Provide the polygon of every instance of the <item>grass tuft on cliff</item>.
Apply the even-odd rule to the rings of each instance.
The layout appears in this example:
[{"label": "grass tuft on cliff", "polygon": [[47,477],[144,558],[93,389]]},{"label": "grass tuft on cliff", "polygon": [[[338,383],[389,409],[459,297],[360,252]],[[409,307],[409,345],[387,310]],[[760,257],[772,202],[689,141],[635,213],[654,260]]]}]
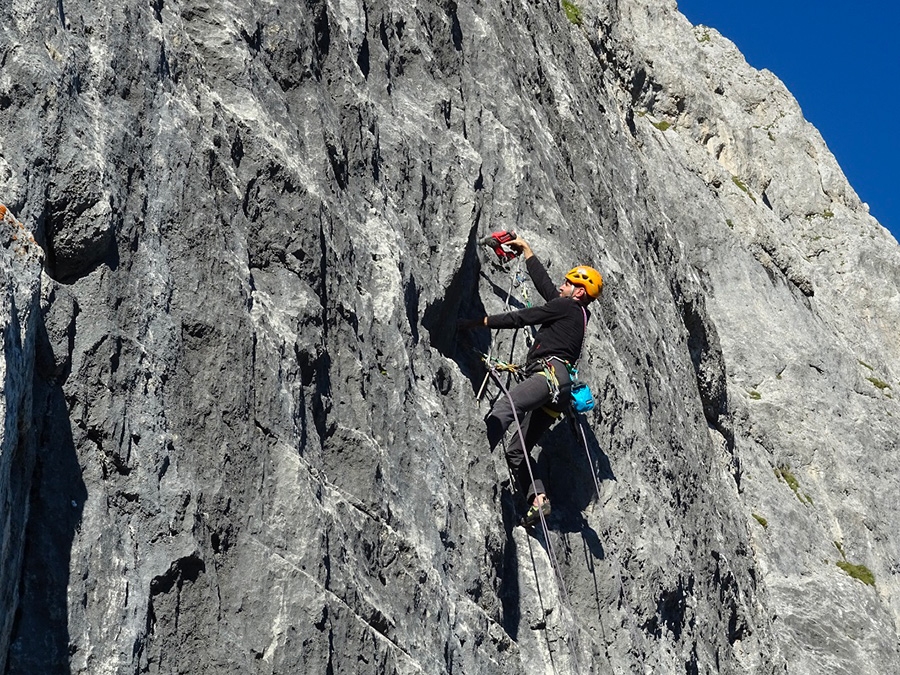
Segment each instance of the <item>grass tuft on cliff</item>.
[{"label": "grass tuft on cliff", "polygon": [[562,0],[562,7],[569,21],[576,26],[583,26],[583,17],[581,8],[577,5],[569,0]]}]

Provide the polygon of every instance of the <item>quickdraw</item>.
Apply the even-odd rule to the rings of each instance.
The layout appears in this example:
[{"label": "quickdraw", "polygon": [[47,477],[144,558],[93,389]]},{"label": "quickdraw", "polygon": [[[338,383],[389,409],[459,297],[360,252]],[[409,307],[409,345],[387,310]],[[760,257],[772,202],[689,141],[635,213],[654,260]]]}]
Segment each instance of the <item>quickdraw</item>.
[{"label": "quickdraw", "polygon": [[542,373],[547,380],[551,396],[551,402],[554,404],[558,403],[561,389],[555,368],[550,364],[550,360],[555,359],[567,363],[556,357],[551,357],[539,360],[542,367]]},{"label": "quickdraw", "polygon": [[481,352],[477,350],[473,350],[487,367],[488,371],[484,378],[476,396],[476,400],[481,400],[488,381],[491,375],[491,371],[497,371],[509,373],[519,381],[524,378],[524,370],[522,366],[512,363],[504,362],[497,358]]}]

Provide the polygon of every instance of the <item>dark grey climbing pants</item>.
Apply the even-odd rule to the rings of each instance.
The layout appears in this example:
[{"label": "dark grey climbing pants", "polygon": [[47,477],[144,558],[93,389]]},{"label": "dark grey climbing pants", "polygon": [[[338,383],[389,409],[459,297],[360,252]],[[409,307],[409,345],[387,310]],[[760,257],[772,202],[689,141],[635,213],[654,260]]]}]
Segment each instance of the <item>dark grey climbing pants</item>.
[{"label": "dark grey climbing pants", "polygon": [[[525,459],[525,451],[531,456],[531,450],[558,418],[543,408],[563,413],[570,405],[570,380],[567,368],[557,360],[551,360],[560,386],[560,393],[556,403],[552,403],[552,397],[547,378],[540,372],[533,374],[510,390],[510,397],[504,394],[500,396],[485,419],[489,444],[492,451],[499,444],[508,428],[512,425],[512,437],[506,449],[506,459],[516,485],[530,504],[535,494],[545,494],[542,477],[538,477],[538,468],[534,460],[530,462],[535,475],[534,486]],[[515,427],[513,411],[509,398],[513,401],[525,443],[524,451],[521,438]]]}]

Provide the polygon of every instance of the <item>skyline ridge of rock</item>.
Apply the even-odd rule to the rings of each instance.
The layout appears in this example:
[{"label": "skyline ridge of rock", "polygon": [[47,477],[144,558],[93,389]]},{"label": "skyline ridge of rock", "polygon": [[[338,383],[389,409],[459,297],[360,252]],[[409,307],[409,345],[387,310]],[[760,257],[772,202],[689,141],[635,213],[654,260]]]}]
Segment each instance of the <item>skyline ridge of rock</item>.
[{"label": "skyline ridge of rock", "polygon": [[[70,0],[52,9],[19,3],[0,9],[0,190],[4,287],[0,465],[0,673],[334,673],[887,673],[900,662],[900,412],[895,393],[900,387],[900,251],[894,238],[869,215],[822,139],[776,76],[750,67],[732,44],[711,28],[690,26],[672,1],[503,2],[308,0],[301,4],[179,0],[113,3]],[[563,577],[555,578],[546,542],[516,526],[505,463],[487,450],[482,421],[488,403],[474,399],[485,372],[469,347],[488,348],[488,335],[456,336],[457,319],[504,311],[510,277],[476,241],[500,228],[522,233],[556,279],[575,263],[595,265],[605,277],[579,368],[599,403],[585,418],[591,456],[585,457],[569,422],[559,423],[540,446],[550,465],[550,541]],[[523,337],[497,332],[493,352],[521,360]]]}]

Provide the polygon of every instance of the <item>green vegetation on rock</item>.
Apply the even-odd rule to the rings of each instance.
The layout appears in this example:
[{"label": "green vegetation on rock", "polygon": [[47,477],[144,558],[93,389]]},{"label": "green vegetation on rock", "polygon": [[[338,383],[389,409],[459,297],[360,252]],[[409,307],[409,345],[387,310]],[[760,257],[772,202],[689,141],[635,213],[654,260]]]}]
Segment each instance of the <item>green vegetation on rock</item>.
[{"label": "green vegetation on rock", "polygon": [[857,565],[844,561],[839,561],[835,564],[851,577],[871,586],[875,587],[875,579],[873,574],[865,565]]},{"label": "green vegetation on rock", "polygon": [[756,199],[750,191],[746,184],[737,176],[732,176],[732,180],[735,185],[741,190],[747,194],[754,203],[756,203]]},{"label": "green vegetation on rock", "polygon": [[882,380],[873,376],[866,379],[871,382],[875,387],[881,390],[890,389],[890,385]]},{"label": "green vegetation on rock", "polygon": [[562,7],[569,21],[577,26],[583,25],[582,9],[577,5],[569,0],[562,0]]},{"label": "green vegetation on rock", "polygon": [[813,506],[813,499],[806,493],[801,493],[799,482],[788,465],[779,465],[775,470],[776,477],[784,482],[790,487],[797,497],[800,502],[808,506]]}]

